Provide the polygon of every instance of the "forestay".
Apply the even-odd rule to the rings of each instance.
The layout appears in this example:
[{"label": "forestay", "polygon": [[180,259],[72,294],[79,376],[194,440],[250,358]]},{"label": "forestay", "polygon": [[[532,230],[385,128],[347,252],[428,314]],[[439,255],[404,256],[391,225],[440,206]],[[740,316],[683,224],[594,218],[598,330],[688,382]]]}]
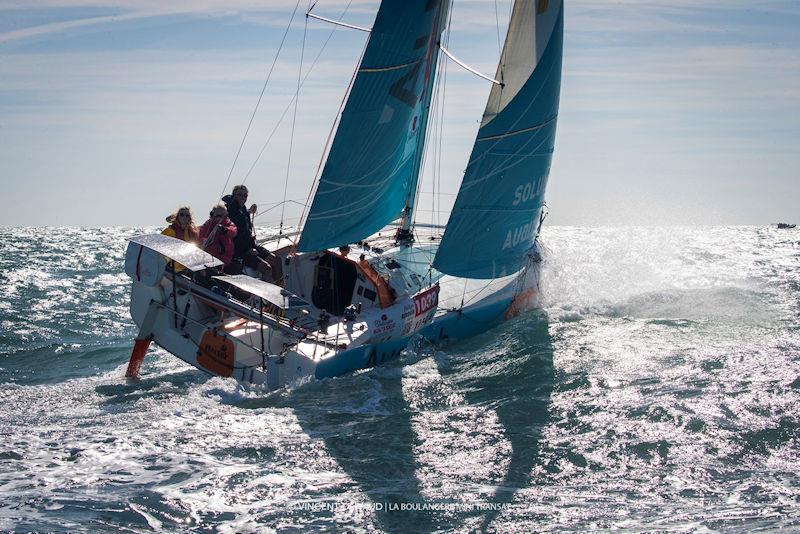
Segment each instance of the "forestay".
[{"label": "forestay", "polygon": [[449,0],[384,0],[379,8],[362,61],[346,104],[297,247],[299,251],[314,251],[356,242],[384,227],[401,213],[417,179],[438,53],[438,42],[446,20]]},{"label": "forestay", "polygon": [[561,77],[563,19],[563,4],[561,0],[522,0],[515,3],[508,32],[496,76],[504,84],[493,86],[458,195],[433,266],[441,272],[460,277],[487,279],[508,275],[521,269],[538,231],[554,144]]}]

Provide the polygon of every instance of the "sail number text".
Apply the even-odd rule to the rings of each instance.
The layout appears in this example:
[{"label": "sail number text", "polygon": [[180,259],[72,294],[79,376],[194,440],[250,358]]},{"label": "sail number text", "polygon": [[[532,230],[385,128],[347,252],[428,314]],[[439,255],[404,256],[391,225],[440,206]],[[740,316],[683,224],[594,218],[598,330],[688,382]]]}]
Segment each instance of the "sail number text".
[{"label": "sail number text", "polygon": [[414,296],[413,301],[415,309],[415,316],[419,316],[432,309],[437,306],[438,302],[439,286],[437,285],[432,287],[424,292]]},{"label": "sail number text", "polygon": [[512,204],[514,206],[527,202],[543,194],[543,192],[546,182],[547,181],[543,179],[538,178],[523,185],[519,185],[515,190],[514,195],[514,200]]}]

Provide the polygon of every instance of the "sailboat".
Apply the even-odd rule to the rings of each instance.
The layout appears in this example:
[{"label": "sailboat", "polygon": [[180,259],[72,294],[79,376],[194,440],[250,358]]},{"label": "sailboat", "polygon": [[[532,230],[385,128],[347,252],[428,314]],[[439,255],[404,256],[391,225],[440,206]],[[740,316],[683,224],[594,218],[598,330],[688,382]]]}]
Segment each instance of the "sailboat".
[{"label": "sailboat", "polygon": [[284,281],[281,287],[249,276],[215,274],[221,262],[194,245],[162,235],[138,235],[129,240],[124,269],[132,279],[130,312],[139,329],[127,375],[136,376],[150,341],[205,372],[274,389],[306,379],[331,377],[380,364],[398,356],[415,336],[435,341],[471,337],[538,305],[541,259],[538,233],[543,220],[544,196],[552,158],[560,92],[563,25],[563,0],[517,0],[512,9],[508,31],[483,116],[449,220],[444,228],[414,223],[414,210],[439,52],[449,53],[440,43],[450,12],[450,0],[383,0],[379,9],[298,239],[284,234],[265,244],[283,261]]}]

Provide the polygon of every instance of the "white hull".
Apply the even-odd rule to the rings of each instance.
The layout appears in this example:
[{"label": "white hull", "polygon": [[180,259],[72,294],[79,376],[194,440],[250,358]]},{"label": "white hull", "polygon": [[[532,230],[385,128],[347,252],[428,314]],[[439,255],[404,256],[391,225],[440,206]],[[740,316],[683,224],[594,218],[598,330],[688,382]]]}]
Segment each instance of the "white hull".
[{"label": "white hull", "polygon": [[[172,354],[201,370],[274,389],[308,378],[326,378],[377,365],[397,356],[414,335],[433,340],[468,337],[489,329],[507,318],[538,305],[539,255],[533,252],[526,268],[510,276],[488,280],[468,280],[439,274],[429,270],[429,260],[435,252],[436,245],[416,246],[383,250],[371,248],[353,250],[347,258],[329,252],[293,256],[288,265],[287,290],[313,303],[305,312],[292,314],[273,310],[260,314],[258,304],[252,306],[209,289],[208,284],[196,284],[187,276],[166,274],[156,283],[148,285],[134,279],[131,292],[131,316],[140,329],[139,339],[149,338]],[[320,265],[337,262],[355,272],[351,303],[364,305],[355,318],[345,320],[340,306],[334,306],[319,289]],[[395,302],[383,308],[378,305],[377,291],[357,260],[363,254],[387,282]],[[328,325],[319,323],[320,307],[332,311]],[[128,252],[128,264],[136,260],[137,248],[132,245]]]}]

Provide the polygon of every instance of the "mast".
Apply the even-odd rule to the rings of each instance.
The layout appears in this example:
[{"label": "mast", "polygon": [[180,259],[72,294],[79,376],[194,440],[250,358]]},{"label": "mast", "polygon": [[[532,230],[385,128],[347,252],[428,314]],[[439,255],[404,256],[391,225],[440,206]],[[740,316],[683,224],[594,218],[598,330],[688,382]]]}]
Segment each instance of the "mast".
[{"label": "mast", "polygon": [[384,0],[381,4],[322,172],[297,248],[301,252],[311,252],[356,242],[378,231],[407,211],[411,213],[416,190],[438,53],[439,38],[449,9],[450,0]]},{"label": "mast", "polygon": [[445,0],[440,12],[440,20],[437,21],[438,31],[430,36],[436,35],[437,42],[428,48],[430,57],[427,63],[431,72],[426,72],[426,78],[430,75],[430,83],[426,80],[421,98],[422,104],[421,124],[417,133],[418,137],[417,144],[418,155],[416,159],[410,186],[402,213],[402,220],[396,236],[397,245],[409,246],[415,241],[411,229],[413,221],[414,210],[425,151],[425,142],[427,138],[429,118],[436,72],[439,59],[438,55],[441,36],[449,21],[451,0]]}]

